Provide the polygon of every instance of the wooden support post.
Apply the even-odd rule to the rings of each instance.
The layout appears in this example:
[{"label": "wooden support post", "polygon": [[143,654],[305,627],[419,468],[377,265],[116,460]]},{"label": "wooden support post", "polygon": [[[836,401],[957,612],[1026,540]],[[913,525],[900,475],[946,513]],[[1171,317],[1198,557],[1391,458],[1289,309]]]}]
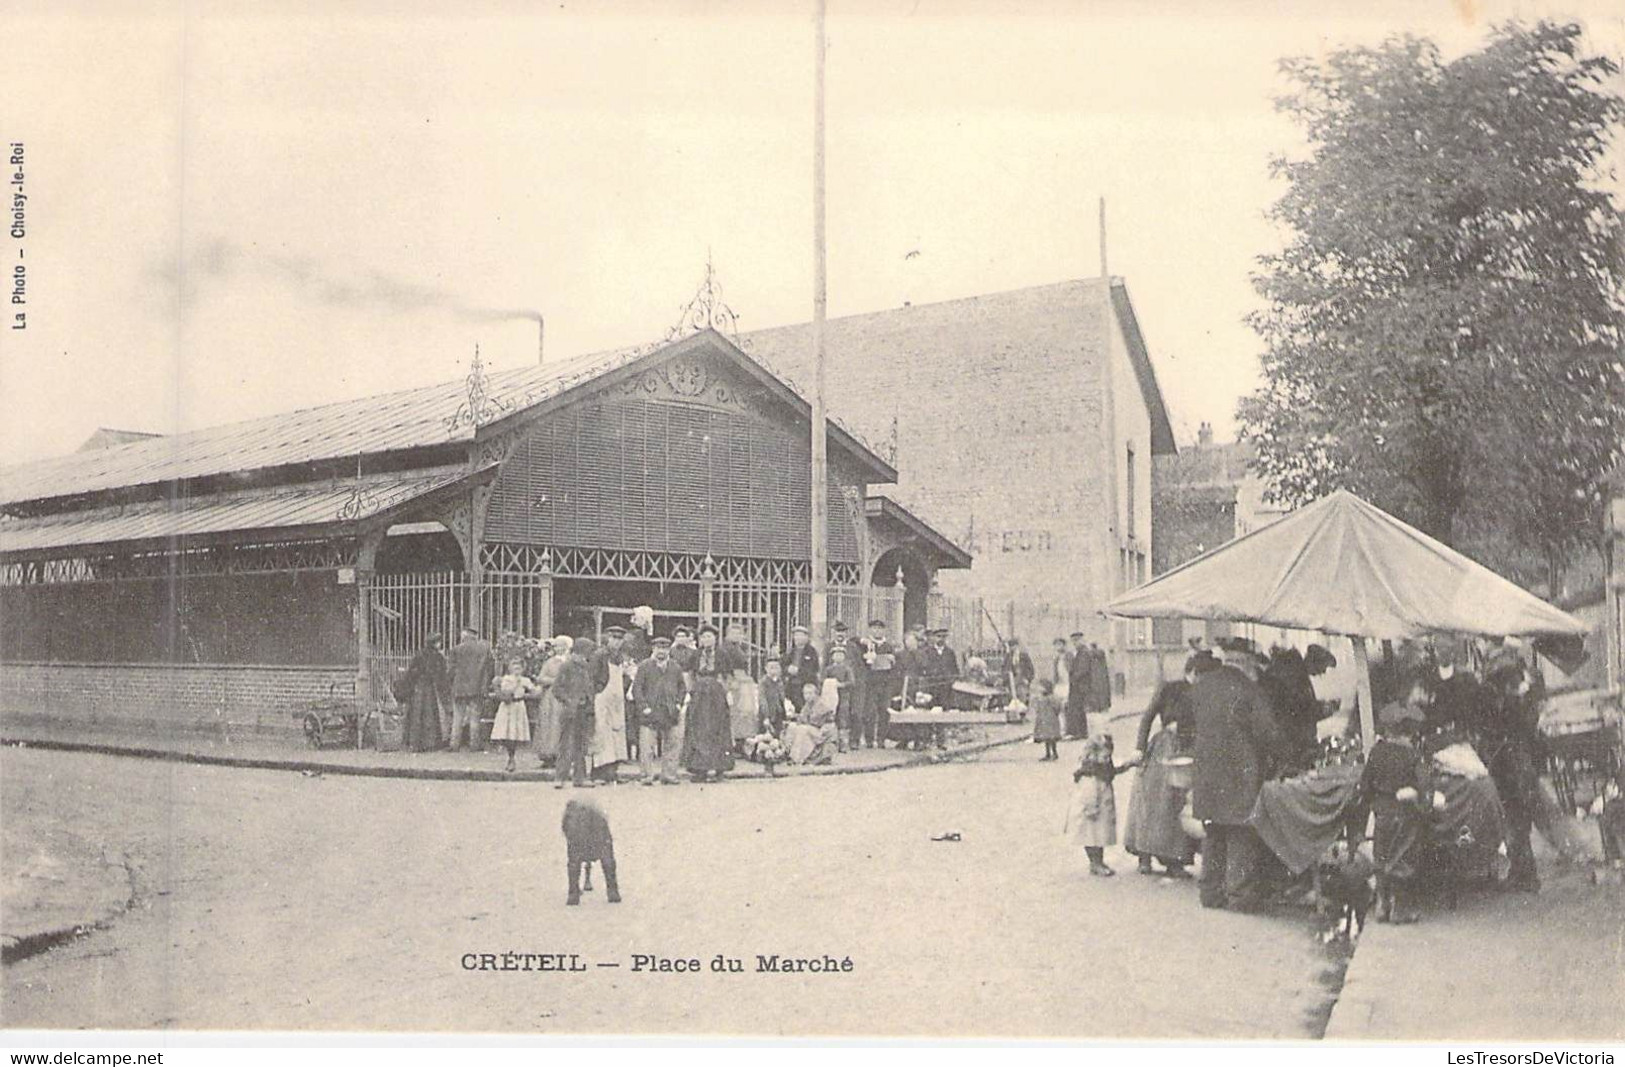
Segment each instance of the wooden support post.
[{"label": "wooden support post", "polygon": [[1366,642],[1363,637],[1356,636],[1351,638],[1354,653],[1356,669],[1356,678],[1362,740],[1365,751],[1369,752],[1374,746],[1376,741],[1375,724],[1375,711],[1373,704],[1369,661]]},{"label": "wooden support post", "polygon": [[372,621],[372,582],[375,571],[377,554],[387,531],[380,529],[363,537],[358,545],[356,558],[355,579],[356,584],[357,670],[355,689],[356,748],[363,748],[366,724],[375,705],[372,671],[371,627]]},{"label": "wooden support post", "polygon": [[811,518],[811,629],[815,640],[827,647],[828,635],[827,589],[828,579],[827,533],[828,525],[825,383],[825,324],[827,309],[825,190],[825,79],[826,45],[825,34],[826,0],[816,0],[815,29],[815,88],[813,193],[814,265],[813,317],[811,335],[813,350],[813,394],[811,400],[811,470],[810,474]]},{"label": "wooden support post", "polygon": [[699,622],[703,624],[708,623],[715,625],[715,592],[716,570],[714,561],[708,552],[703,561],[699,589]]}]

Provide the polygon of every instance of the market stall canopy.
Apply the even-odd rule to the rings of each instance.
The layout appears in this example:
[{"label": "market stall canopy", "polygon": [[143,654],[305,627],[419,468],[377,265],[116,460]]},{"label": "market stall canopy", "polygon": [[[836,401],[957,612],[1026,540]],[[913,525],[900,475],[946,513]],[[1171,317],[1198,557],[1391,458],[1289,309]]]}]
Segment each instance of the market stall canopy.
[{"label": "market stall canopy", "polygon": [[1340,491],[1227,543],[1111,601],[1108,614],[1139,618],[1193,618],[1248,622],[1355,637],[1398,640],[1437,632],[1488,636],[1585,635],[1589,627],[1504,578],[1348,492]]}]

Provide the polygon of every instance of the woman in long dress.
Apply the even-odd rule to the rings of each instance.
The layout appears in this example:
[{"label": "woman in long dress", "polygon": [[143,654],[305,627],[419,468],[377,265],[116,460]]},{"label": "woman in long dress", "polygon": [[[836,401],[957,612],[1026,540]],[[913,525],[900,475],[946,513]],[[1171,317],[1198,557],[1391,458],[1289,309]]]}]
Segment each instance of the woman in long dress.
[{"label": "woman in long dress", "polygon": [[594,731],[590,753],[593,777],[611,782],[615,780],[617,763],[629,760],[626,727],[626,691],[628,663],[619,648],[605,654],[607,682],[594,698],[595,712]]},{"label": "woman in long dress", "polygon": [[543,665],[536,681],[542,693],[538,706],[538,717],[533,739],[535,752],[539,762],[545,764],[557,758],[562,724],[560,709],[551,692],[560,671],[569,658],[573,640],[567,636],[559,635],[549,643],[550,657]]},{"label": "woman in long dress", "polygon": [[[1166,759],[1188,755],[1194,750],[1194,720],[1190,703],[1190,690],[1199,674],[1217,663],[1212,657],[1198,654],[1187,661],[1184,678],[1163,684],[1141,719],[1135,750],[1145,755],[1131,795],[1124,840],[1124,850],[1138,857],[1138,869],[1141,874],[1154,875],[1153,858],[1161,863],[1169,877],[1190,878],[1186,867],[1194,857],[1195,842],[1185,831],[1180,818],[1188,791],[1171,784]],[[1153,726],[1160,721],[1160,727],[1153,736]]]},{"label": "woman in long dress", "polygon": [[698,636],[698,647],[694,656],[693,683],[682,748],[682,765],[699,781],[713,775],[720,779],[723,773],[733,768],[731,722],[727,688],[724,678],[731,669],[727,654],[717,648],[717,628],[708,624],[701,626]]},{"label": "woman in long dress", "polygon": [[442,705],[450,699],[450,673],[442,648],[442,637],[437,633],[430,634],[424,647],[414,658],[402,683],[408,694],[407,709],[403,726],[403,744],[408,750],[420,752],[441,748],[444,742],[440,726]]}]

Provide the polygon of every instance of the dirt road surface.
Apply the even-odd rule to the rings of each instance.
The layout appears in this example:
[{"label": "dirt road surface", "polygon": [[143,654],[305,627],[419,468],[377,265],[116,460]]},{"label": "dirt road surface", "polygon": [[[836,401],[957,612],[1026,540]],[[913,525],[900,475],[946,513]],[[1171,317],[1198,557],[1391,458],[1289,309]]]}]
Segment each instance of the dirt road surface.
[{"label": "dirt road surface", "polygon": [[[849,777],[591,791],[613,821],[625,903],[608,906],[601,889],[567,909],[560,813],[569,793],[535,783],[412,782],[194,766],[96,755],[9,749],[0,754],[4,819],[53,820],[122,857],[135,880],[135,905],[104,929],[4,968],[3,1022],[7,1027],[369,1029],[560,1032],[1228,1037],[1308,1038],[1325,1019],[1328,966],[1305,921],[1202,911],[1192,886],[1139,877],[1116,849],[1117,879],[1089,878],[1081,852],[1060,837],[1071,762],[1040,763],[1031,745],[996,750],[973,762]],[[466,971],[464,954],[574,953],[588,969],[577,973]],[[760,973],[756,956],[852,958],[852,973]],[[635,955],[699,959],[699,974],[633,973]],[[717,954],[741,959],[745,973],[713,973]],[[963,835],[957,844],[929,840],[949,829]],[[1129,779],[1119,782],[1119,806],[1126,810]]]}]

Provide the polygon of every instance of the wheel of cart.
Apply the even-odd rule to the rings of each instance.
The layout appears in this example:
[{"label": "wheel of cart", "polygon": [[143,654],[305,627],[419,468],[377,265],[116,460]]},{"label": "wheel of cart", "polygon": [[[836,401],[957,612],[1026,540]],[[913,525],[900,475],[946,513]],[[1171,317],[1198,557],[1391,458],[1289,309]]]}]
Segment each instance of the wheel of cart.
[{"label": "wheel of cart", "polygon": [[314,748],[356,746],[359,725],[355,701],[355,683],[330,682],[327,697],[312,702],[295,714],[299,716],[302,731],[308,746]]}]

